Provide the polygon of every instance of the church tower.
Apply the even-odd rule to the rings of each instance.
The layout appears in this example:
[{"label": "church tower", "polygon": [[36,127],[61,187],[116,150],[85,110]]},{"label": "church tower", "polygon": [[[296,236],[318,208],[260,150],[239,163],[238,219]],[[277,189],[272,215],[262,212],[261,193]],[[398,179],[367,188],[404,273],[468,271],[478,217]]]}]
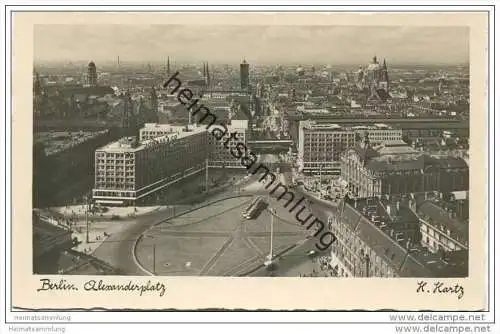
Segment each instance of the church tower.
[{"label": "church tower", "polygon": [[384,58],[383,64],[381,69],[380,78],[380,86],[387,91],[389,91],[390,87],[390,84],[388,72],[386,60]]}]

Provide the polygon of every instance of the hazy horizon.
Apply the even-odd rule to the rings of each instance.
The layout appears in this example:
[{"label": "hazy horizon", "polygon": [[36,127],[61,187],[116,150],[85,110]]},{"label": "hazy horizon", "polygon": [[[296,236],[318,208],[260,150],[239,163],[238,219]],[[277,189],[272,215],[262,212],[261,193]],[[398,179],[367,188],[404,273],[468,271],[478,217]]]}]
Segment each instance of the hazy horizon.
[{"label": "hazy horizon", "polygon": [[92,60],[102,64],[116,62],[118,55],[122,63],[133,63],[142,62],[163,63],[169,55],[171,61],[182,63],[194,63],[206,61],[216,64],[238,64],[244,57],[250,64],[338,64],[347,65],[368,63],[375,54],[381,60],[385,58],[389,64],[399,65],[436,64],[469,64],[469,32],[467,27],[436,27],[302,26],[249,26],[153,25],[48,25],[35,25],[34,32],[34,63],[53,62],[83,62]]}]

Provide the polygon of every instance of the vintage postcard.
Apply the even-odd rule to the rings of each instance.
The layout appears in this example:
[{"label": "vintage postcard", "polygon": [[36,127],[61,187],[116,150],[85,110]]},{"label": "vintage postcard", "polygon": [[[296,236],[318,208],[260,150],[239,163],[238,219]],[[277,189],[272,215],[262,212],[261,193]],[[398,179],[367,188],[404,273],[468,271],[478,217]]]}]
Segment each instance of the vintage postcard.
[{"label": "vintage postcard", "polygon": [[12,219],[11,228],[12,308],[28,310],[51,309],[233,310],[393,310],[486,311],[488,307],[488,175],[487,171],[488,69],[488,13],[352,13],[124,12],[14,12],[12,22]]}]

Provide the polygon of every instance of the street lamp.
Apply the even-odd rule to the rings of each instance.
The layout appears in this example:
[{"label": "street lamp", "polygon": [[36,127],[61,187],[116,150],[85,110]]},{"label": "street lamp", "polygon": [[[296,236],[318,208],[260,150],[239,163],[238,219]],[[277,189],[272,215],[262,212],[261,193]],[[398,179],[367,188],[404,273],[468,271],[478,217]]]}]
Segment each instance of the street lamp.
[{"label": "street lamp", "polygon": [[88,214],[89,198],[89,194],[85,195],[85,204],[84,202],[85,210],[85,214],[86,232],[86,243],[89,244],[89,223]]},{"label": "street lamp", "polygon": [[[153,271],[153,275],[156,276],[156,244],[153,240],[152,249],[152,259]],[[153,239],[154,241],[154,236],[148,235],[146,235],[146,238]]]},{"label": "street lamp", "polygon": [[269,266],[273,264],[273,246],[274,220],[274,216],[276,212],[276,209],[271,208],[270,211],[271,215],[270,232],[270,250],[268,256],[266,257],[267,259],[264,264],[267,266]]}]

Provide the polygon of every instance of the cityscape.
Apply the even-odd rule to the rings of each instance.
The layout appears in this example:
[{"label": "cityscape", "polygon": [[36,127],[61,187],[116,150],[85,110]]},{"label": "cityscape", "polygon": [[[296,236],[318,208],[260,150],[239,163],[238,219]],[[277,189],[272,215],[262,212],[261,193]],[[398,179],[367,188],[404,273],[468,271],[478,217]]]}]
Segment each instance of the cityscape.
[{"label": "cityscape", "polygon": [[[294,33],[283,28],[276,39],[262,37],[262,47],[256,50],[254,42],[227,52],[214,33],[178,40],[179,44],[213,43],[213,48],[206,52],[188,53],[194,47],[167,45],[165,51],[138,49],[133,58],[124,48],[116,52],[87,48],[88,60],[71,59],[67,50],[35,47],[33,82],[33,270],[35,274],[272,277],[469,277],[469,171],[470,103],[468,58],[460,59],[457,54],[468,54],[468,34],[447,60],[437,41],[428,46],[396,35],[371,37],[372,43],[351,44],[352,52],[337,48],[320,53],[321,45],[299,45],[300,39],[290,43],[299,28],[309,37],[314,33],[328,39],[329,29],[317,33],[317,28],[293,27]],[[433,33],[421,33],[436,39],[463,35],[435,27]],[[37,56],[37,50],[58,55],[53,60]],[[415,59],[415,44],[430,52]],[[34,37],[50,38],[50,29],[43,28]],[[380,45],[392,37],[395,51]],[[365,27],[366,35],[377,36],[377,28]],[[408,44],[408,59],[401,45]]]}]

